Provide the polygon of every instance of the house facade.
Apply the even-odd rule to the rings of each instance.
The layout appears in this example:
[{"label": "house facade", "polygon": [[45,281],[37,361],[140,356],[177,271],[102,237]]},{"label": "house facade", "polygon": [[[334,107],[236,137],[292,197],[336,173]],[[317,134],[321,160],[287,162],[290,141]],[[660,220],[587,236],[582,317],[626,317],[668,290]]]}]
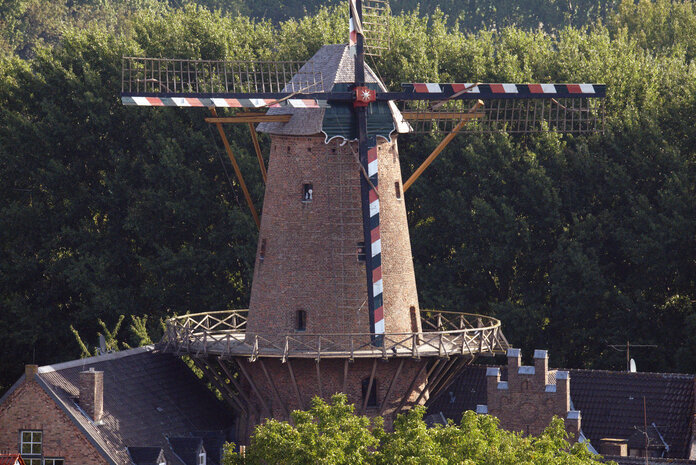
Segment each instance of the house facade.
[{"label": "house facade", "polygon": [[234,440],[235,416],[178,357],[160,353],[151,346],[48,366],[27,365],[24,374],[0,400],[0,450],[21,453],[26,465],[218,465],[221,461],[223,444]]},{"label": "house facade", "polygon": [[638,463],[645,464],[646,455],[650,464],[673,463],[696,464],[696,433],[695,376],[690,374],[658,373],[636,373],[600,370],[571,369],[567,370],[548,369],[547,352],[538,350],[534,352],[534,365],[523,366],[519,349],[509,349],[506,366],[473,365],[466,368],[448,388],[428,404],[429,418],[442,421],[448,419],[459,421],[464,411],[471,410],[496,416],[504,429],[536,435],[543,431],[554,415],[566,421],[566,428],[575,440],[587,442],[589,449],[623,465]]}]

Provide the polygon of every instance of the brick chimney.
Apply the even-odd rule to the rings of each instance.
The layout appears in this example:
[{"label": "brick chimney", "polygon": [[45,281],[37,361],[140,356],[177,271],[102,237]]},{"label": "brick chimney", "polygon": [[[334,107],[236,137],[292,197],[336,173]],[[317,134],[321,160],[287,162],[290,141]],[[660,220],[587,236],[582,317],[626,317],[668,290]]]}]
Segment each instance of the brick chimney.
[{"label": "brick chimney", "polygon": [[25,382],[33,381],[34,377],[38,374],[38,365],[32,364],[28,364],[26,365],[25,366]]},{"label": "brick chimney", "polygon": [[88,370],[80,372],[79,391],[79,402],[80,406],[95,423],[101,422],[103,414],[103,371],[95,371],[93,367]]}]

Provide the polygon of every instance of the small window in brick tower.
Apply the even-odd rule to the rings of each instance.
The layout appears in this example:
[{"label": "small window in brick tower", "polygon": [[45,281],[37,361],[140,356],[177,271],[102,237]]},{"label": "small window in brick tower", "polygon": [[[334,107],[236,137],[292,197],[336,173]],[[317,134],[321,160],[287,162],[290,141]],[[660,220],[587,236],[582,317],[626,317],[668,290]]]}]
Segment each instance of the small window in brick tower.
[{"label": "small window in brick tower", "polygon": [[266,251],[266,239],[262,239],[261,244],[259,255],[260,262],[261,261],[263,261],[265,257]]},{"label": "small window in brick tower", "polygon": [[395,194],[397,199],[401,199],[401,192],[400,185],[398,181],[396,181],[395,184]]},{"label": "small window in brick tower", "polygon": [[305,331],[306,329],[306,320],[307,316],[305,310],[297,310],[296,313],[296,330],[299,331]]},{"label": "small window in brick tower", "polygon": [[362,241],[357,243],[357,258],[359,262],[364,262],[366,259],[366,252],[365,243],[366,242]]},{"label": "small window in brick tower", "polygon": [[305,202],[309,202],[313,200],[313,185],[310,183],[305,183],[303,186],[303,196],[302,201]]},{"label": "small window in brick tower", "polygon": [[[366,407],[370,408],[371,407],[378,407],[377,400],[377,379],[372,379],[372,385],[367,402]],[[370,378],[365,378],[362,382],[362,399],[364,403],[366,397],[370,381]]]}]

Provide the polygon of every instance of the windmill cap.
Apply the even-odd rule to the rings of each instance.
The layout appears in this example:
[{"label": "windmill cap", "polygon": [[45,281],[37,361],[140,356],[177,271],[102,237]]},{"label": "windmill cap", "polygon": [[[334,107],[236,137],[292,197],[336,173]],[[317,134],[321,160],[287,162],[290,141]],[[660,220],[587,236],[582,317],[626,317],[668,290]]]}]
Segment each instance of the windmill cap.
[{"label": "windmill cap", "polygon": [[[329,92],[338,84],[350,84],[355,82],[355,59],[350,53],[348,45],[340,44],[336,45],[324,45],[299,71],[311,71],[321,75],[322,84],[320,88],[325,92]],[[329,131],[324,131],[326,108],[304,108],[280,107],[268,109],[267,115],[293,115],[288,122],[265,122],[257,124],[257,131],[274,135],[283,135],[304,136],[324,134],[329,140],[330,136]],[[391,115],[391,125],[386,117],[385,123],[390,128],[383,134],[377,133],[388,139],[392,132],[405,133],[411,131],[410,125],[405,121],[394,103],[389,101],[389,111]],[[365,68],[365,82],[379,87],[383,91],[387,91],[384,85],[366,63]],[[327,122],[340,127],[351,128],[350,120],[341,121],[345,118],[350,118],[350,111],[344,116],[333,115]],[[292,78],[290,82],[296,81],[297,75]],[[284,92],[290,89],[286,88]]]}]

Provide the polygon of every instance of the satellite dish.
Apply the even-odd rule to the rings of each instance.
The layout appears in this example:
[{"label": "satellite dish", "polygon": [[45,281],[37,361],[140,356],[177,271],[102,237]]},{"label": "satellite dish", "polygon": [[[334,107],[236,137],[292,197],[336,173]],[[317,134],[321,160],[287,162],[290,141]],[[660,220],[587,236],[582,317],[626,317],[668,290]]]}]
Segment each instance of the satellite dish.
[{"label": "satellite dish", "polygon": [[637,372],[635,360],[632,357],[630,360],[630,372],[633,373]]}]

